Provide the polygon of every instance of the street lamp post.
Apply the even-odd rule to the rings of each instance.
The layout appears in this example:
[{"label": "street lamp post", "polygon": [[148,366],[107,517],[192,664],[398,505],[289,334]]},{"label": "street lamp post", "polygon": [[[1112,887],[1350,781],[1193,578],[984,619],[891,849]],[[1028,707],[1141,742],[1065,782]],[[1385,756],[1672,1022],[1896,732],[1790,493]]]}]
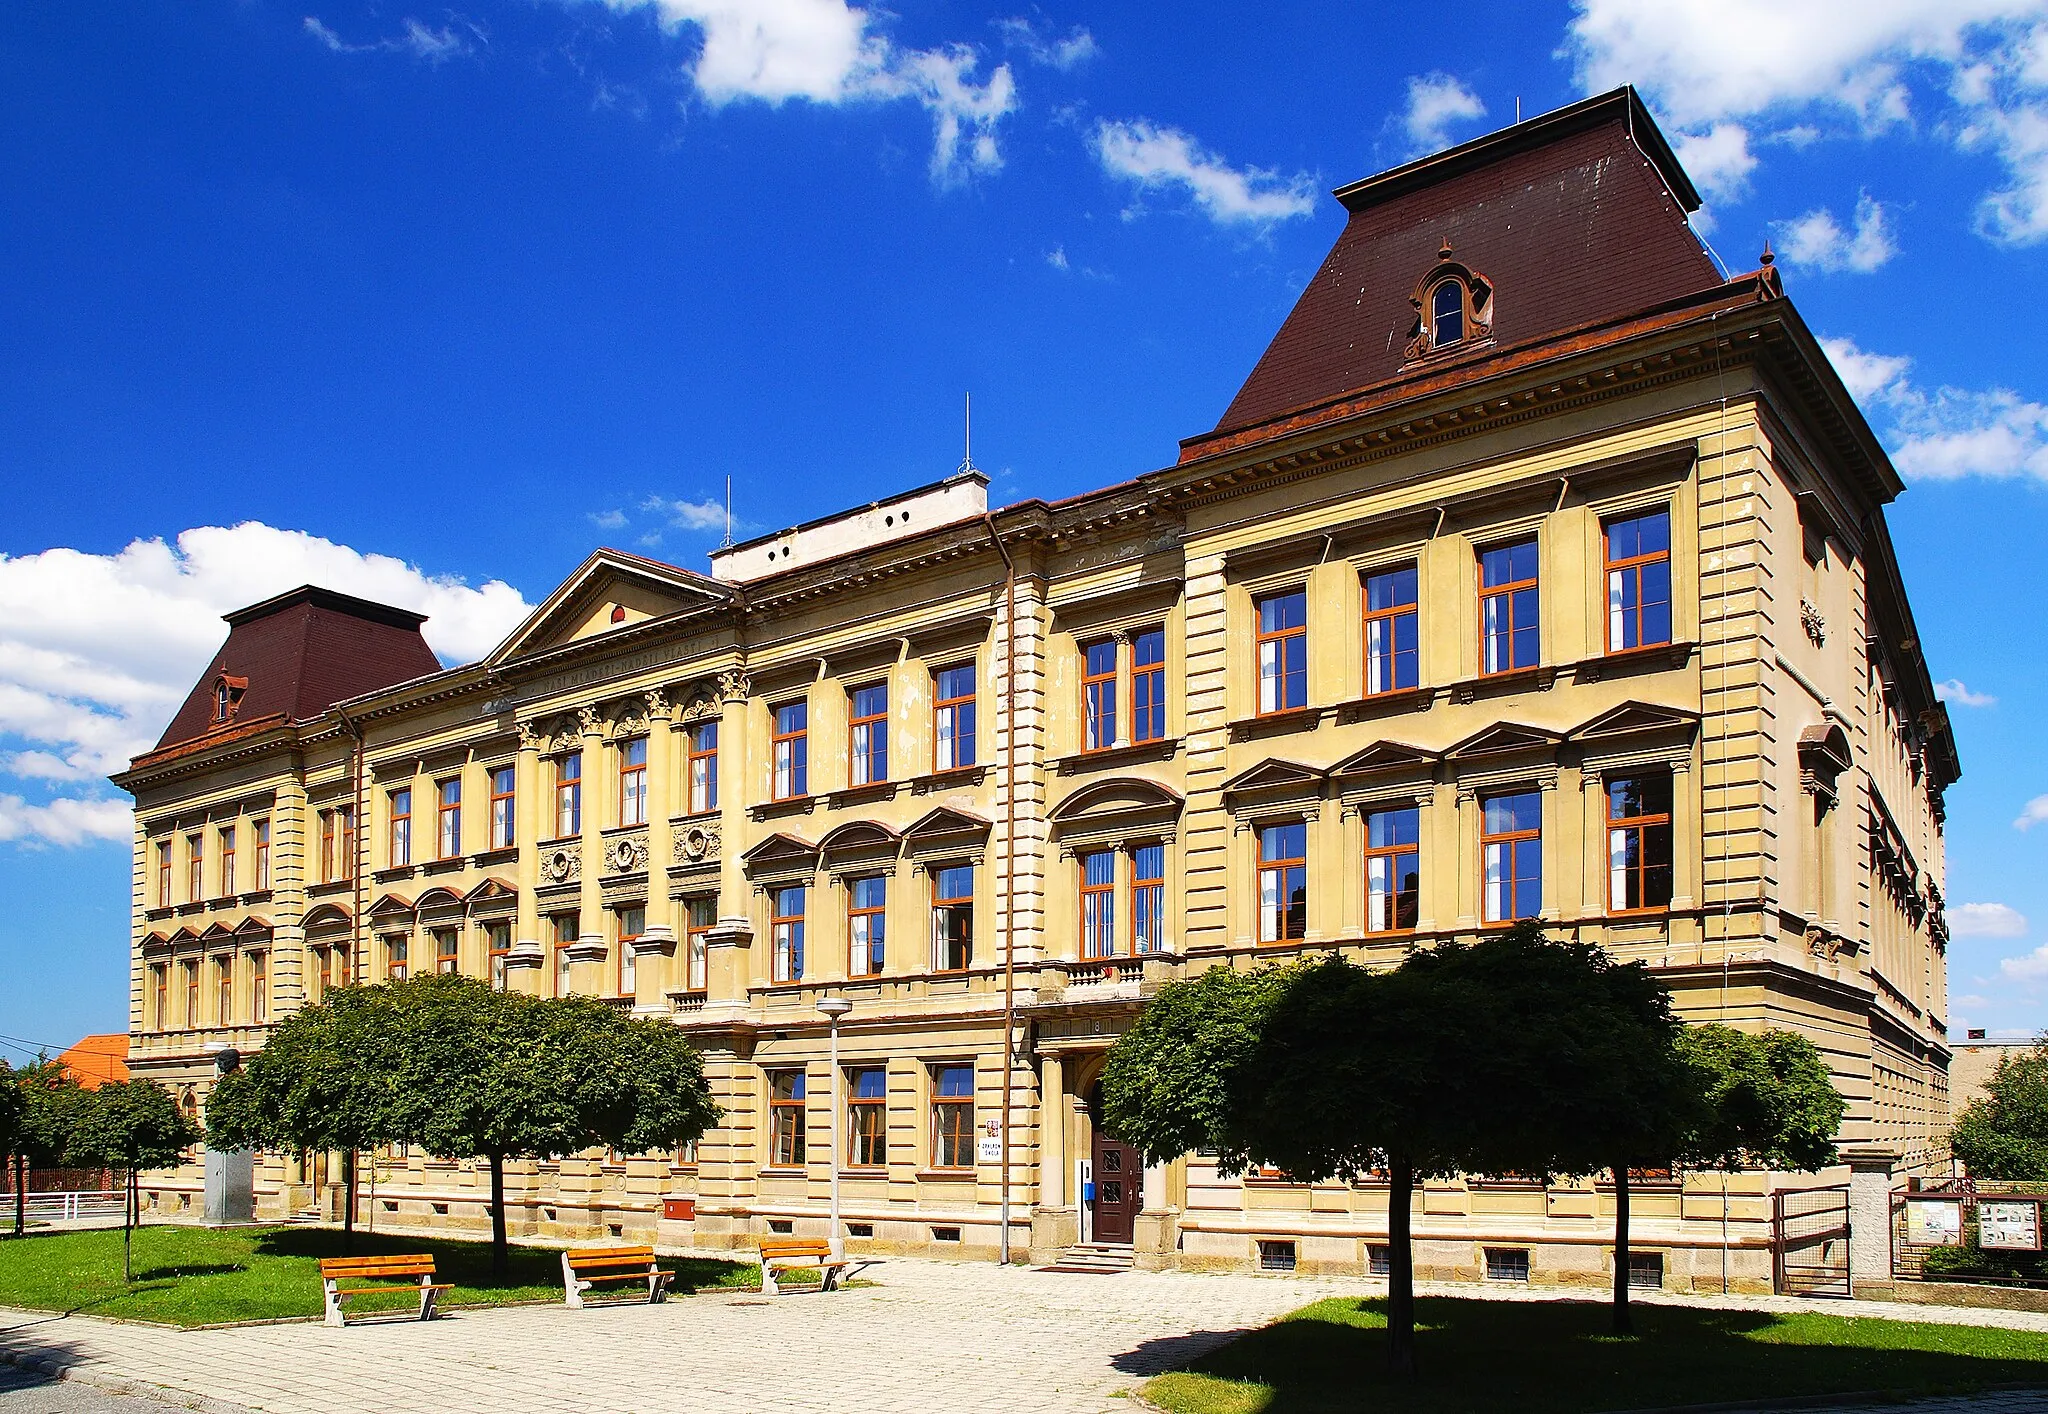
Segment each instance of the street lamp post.
[{"label": "street lamp post", "polygon": [[830,1220],[829,1247],[832,1260],[838,1261],[844,1258],[844,1241],[841,1217],[841,1182],[844,1104],[843,1099],[843,1074],[839,1059],[839,1021],[852,1010],[852,1003],[843,997],[825,997],[816,1002],[817,1010],[828,1018],[830,1026],[831,1103],[832,1107],[830,1161]]}]

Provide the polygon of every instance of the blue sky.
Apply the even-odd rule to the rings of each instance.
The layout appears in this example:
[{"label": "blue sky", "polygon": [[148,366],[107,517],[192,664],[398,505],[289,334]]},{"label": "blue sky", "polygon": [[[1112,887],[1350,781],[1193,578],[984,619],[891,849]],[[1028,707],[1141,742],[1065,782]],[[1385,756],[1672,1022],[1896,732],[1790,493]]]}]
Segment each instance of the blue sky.
[{"label": "blue sky", "polygon": [[2048,0],[1908,0],[1872,7],[1734,0],[1384,7],[1182,5],[1165,25],[1156,6],[1060,0],[1057,8],[949,3],[862,10],[839,0],[478,0],[455,7],[336,0],[77,3],[0,9],[0,606],[0,1049],[124,1025],[128,822],[103,773],[151,740],[220,637],[222,611],[310,578],[424,608],[445,661],[475,657],[598,543],[698,565],[720,533],[727,475],[742,531],[783,525],[947,473],[960,460],[960,395],[975,392],[976,453],[1001,499],[1071,494],[1171,462],[1177,439],[1211,427],[1342,225],[1329,187],[1626,79],[1642,87],[1710,201],[1699,225],[1731,268],[1750,269],[1768,236],[1806,319],[1826,337],[1911,484],[1892,521],[1935,676],[1947,682],[1966,774],[1950,796],[1953,1028],[2048,1026],[2048,762],[2038,748],[2048,667],[2027,633],[2048,468],[2048,375],[2032,319],[2048,278]]}]

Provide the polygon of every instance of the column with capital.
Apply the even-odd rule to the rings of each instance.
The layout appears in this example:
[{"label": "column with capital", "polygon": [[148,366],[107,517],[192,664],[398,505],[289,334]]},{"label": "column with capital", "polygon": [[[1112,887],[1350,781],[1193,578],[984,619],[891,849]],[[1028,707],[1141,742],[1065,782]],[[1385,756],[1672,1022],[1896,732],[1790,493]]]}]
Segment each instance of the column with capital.
[{"label": "column with capital", "polygon": [[612,989],[603,982],[606,951],[604,907],[601,884],[603,868],[603,821],[616,818],[615,793],[604,786],[617,773],[609,768],[604,748],[602,715],[595,705],[587,705],[576,710],[581,754],[581,799],[579,841],[581,866],[578,899],[579,938],[568,950],[570,990],[586,995],[608,995]]},{"label": "column with capital", "polygon": [[667,868],[673,857],[671,818],[682,813],[687,794],[679,796],[673,719],[678,715],[666,689],[659,688],[646,691],[648,757],[646,770],[647,884],[645,920],[634,967],[636,1010],[649,1013],[667,1010],[666,993],[681,983],[674,969],[677,911],[667,888]]},{"label": "column with capital", "polygon": [[545,952],[541,939],[537,892],[540,881],[540,841],[543,831],[544,762],[541,757],[542,736],[536,723],[530,721],[519,724],[519,747],[515,767],[513,836],[517,849],[513,878],[517,893],[513,948],[507,958],[506,989],[537,995],[546,993]]},{"label": "column with capital", "polygon": [[707,997],[712,1002],[744,1003],[757,966],[753,952],[750,883],[739,860],[745,849],[748,799],[767,784],[757,778],[751,729],[751,680],[744,670],[736,666],[717,674],[718,720],[719,809],[721,844],[717,927],[707,939]]}]

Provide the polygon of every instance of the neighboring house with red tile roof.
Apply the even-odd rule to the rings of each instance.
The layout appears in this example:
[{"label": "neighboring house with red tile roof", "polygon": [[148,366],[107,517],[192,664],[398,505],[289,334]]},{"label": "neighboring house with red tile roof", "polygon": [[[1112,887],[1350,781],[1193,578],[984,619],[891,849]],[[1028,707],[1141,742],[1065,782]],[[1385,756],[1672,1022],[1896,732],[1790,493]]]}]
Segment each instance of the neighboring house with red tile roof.
[{"label": "neighboring house with red tile roof", "polygon": [[86,1036],[60,1054],[57,1060],[64,1069],[76,1078],[83,1088],[93,1089],[104,1083],[126,1081],[129,1077],[127,1062],[129,1039],[128,1033],[105,1033]]}]

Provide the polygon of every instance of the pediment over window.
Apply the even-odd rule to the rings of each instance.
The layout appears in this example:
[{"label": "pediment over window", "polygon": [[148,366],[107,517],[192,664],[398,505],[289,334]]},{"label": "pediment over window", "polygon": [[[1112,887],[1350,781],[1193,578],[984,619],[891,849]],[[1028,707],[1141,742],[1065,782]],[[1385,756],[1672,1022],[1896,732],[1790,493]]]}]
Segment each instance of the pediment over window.
[{"label": "pediment over window", "polygon": [[145,952],[162,950],[170,946],[171,939],[158,932],[152,932],[143,936],[138,946]]},{"label": "pediment over window", "polygon": [[1111,840],[1148,839],[1171,841],[1184,804],[1183,796],[1163,785],[1140,777],[1115,777],[1090,782],[1069,794],[1049,815],[1052,831],[1065,847]]},{"label": "pediment over window", "polygon": [[466,903],[473,905],[517,901],[517,888],[507,880],[493,876],[486,878],[463,897]]},{"label": "pediment over window", "polygon": [[198,942],[200,936],[188,927],[181,927],[166,940],[168,945],[175,947],[180,945]]},{"label": "pediment over window", "polygon": [[978,853],[985,844],[991,828],[989,821],[981,817],[942,805],[930,811],[904,830],[903,841],[906,848],[915,858],[928,859],[945,855]]},{"label": "pediment over window", "polygon": [[818,852],[827,869],[839,872],[852,868],[886,868],[894,865],[902,838],[894,831],[876,821],[859,820],[846,823],[828,832],[819,842]]},{"label": "pediment over window", "polygon": [[423,914],[432,911],[443,911],[462,908],[463,898],[452,889],[445,887],[435,887],[422,894],[415,904],[416,911]]},{"label": "pediment over window", "polygon": [[776,832],[741,855],[742,866],[752,874],[773,873],[784,874],[815,869],[819,854],[817,846],[796,836]]},{"label": "pediment over window", "polygon": [[413,903],[404,896],[396,893],[387,893],[376,900],[368,910],[367,916],[372,919],[386,922],[410,918],[413,912]]},{"label": "pediment over window", "polygon": [[659,619],[730,603],[732,589],[706,576],[675,566],[608,548],[594,553],[485,660],[492,667],[582,640]]},{"label": "pediment over window", "polygon": [[1436,753],[1396,741],[1378,741],[1333,766],[1330,773],[1332,777],[1390,774],[1423,774],[1433,769],[1439,759]]},{"label": "pediment over window", "polygon": [[320,905],[306,913],[302,926],[309,931],[320,929],[347,928],[352,920],[349,911],[337,905],[329,903]]},{"label": "pediment over window", "polygon": [[1838,777],[1853,764],[1853,751],[1846,733],[1838,723],[1830,722],[1803,729],[1797,743],[1801,789],[1832,801],[1836,797]]},{"label": "pediment over window", "polygon": [[1672,707],[1629,701],[1597,716],[1571,731],[1568,738],[1575,742],[1586,743],[1644,736],[1682,734],[1688,737],[1698,727],[1699,714]]},{"label": "pediment over window", "polygon": [[1282,759],[1269,758],[1228,779],[1220,789],[1226,808],[1239,813],[1247,808],[1310,802],[1321,796],[1327,775],[1322,769]]},{"label": "pediment over window", "polygon": [[246,938],[257,935],[267,935],[273,931],[269,919],[251,914],[234,928],[235,935]]},{"label": "pediment over window", "polygon": [[209,925],[199,936],[199,941],[203,944],[215,943],[234,937],[234,930],[224,923],[218,921]]},{"label": "pediment over window", "polygon": [[1547,729],[1513,722],[1498,722],[1480,730],[1449,749],[1445,754],[1446,760],[1462,762],[1520,752],[1552,752],[1564,738],[1561,734]]}]

